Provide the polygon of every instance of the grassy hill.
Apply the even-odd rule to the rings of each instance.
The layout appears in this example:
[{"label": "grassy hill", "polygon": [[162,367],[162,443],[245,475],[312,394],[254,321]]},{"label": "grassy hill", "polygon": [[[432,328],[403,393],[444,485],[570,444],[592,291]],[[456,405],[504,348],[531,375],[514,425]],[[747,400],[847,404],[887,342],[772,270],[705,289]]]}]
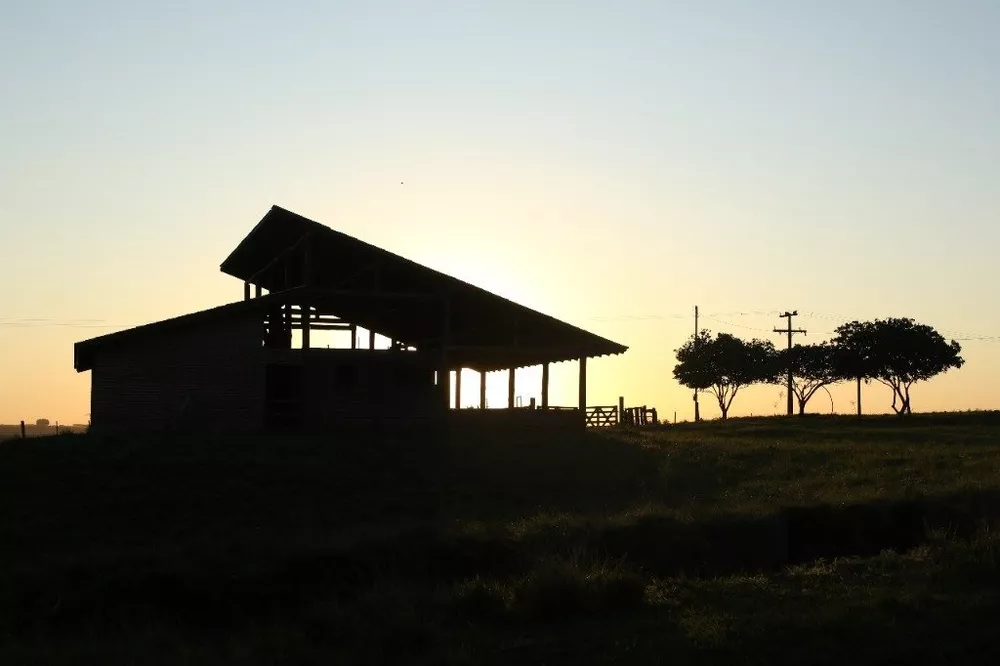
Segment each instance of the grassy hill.
[{"label": "grassy hill", "polygon": [[992,635],[1000,610],[1000,533],[990,525],[1000,514],[1000,412],[864,418],[826,417],[747,419],[552,438],[529,436],[456,441],[324,437],[111,439],[74,435],[2,443],[0,456],[0,663],[133,663],[156,664],[358,663],[496,664],[549,663],[883,663],[888,660],[993,662],[1000,654]]}]

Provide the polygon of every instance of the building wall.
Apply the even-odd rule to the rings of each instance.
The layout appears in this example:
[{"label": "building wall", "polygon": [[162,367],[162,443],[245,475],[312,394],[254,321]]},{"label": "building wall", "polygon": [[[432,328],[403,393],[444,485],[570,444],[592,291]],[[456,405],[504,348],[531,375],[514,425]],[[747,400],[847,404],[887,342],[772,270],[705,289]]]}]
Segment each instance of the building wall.
[{"label": "building wall", "polygon": [[258,316],[252,315],[132,342],[122,349],[101,351],[96,358],[91,374],[91,427],[96,432],[185,430],[234,431],[254,429],[261,427],[264,377],[264,351],[260,345],[261,323]]},{"label": "building wall", "polygon": [[415,352],[376,350],[313,349],[272,352],[268,357],[268,363],[302,364],[302,426],[308,429],[331,429],[339,426],[362,425],[377,421],[386,423],[434,419],[445,415],[446,403],[434,381],[435,359]]},{"label": "building wall", "polygon": [[515,431],[552,432],[585,431],[585,417],[578,409],[556,410],[546,410],[525,408],[461,409],[452,411],[449,420],[451,432],[458,434],[468,434],[485,431],[493,433]]},{"label": "building wall", "polygon": [[94,432],[185,431],[241,431],[262,429],[268,423],[267,378],[269,364],[301,366],[301,406],[296,426],[309,430],[328,430],[347,425],[432,420],[445,415],[445,401],[434,381],[435,359],[411,352],[328,349],[292,350],[264,349],[261,344],[261,323],[256,314],[131,343],[121,349],[100,351],[92,368],[91,421]]}]

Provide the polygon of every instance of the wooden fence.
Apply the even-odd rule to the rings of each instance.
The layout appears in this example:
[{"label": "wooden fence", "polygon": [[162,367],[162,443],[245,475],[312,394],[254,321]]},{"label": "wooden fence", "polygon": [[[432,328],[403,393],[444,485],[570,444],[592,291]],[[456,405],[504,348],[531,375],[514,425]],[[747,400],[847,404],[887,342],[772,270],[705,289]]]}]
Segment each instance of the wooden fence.
[{"label": "wooden fence", "polygon": [[0,441],[9,439],[42,437],[70,433],[79,433],[86,432],[88,426],[84,424],[62,425],[58,423],[54,424],[29,422],[20,421],[20,423],[8,424],[0,424]]},{"label": "wooden fence", "polygon": [[586,408],[585,421],[587,427],[612,427],[621,425],[634,426],[645,426],[659,423],[657,409],[646,406],[624,407],[624,398],[619,398],[619,405],[591,406]]},{"label": "wooden fence", "polygon": [[618,409],[616,405],[610,406],[591,406],[586,408],[585,419],[586,427],[611,427],[619,425]]},{"label": "wooden fence", "polygon": [[645,406],[635,407],[626,408],[623,413],[621,422],[625,425],[642,426],[654,424],[658,423],[657,409]]}]

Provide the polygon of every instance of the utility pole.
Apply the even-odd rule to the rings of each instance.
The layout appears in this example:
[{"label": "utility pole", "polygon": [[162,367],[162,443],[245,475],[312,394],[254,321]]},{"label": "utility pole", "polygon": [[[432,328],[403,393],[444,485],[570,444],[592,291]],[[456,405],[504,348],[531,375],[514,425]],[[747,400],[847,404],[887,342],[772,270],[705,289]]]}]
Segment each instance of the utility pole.
[{"label": "utility pole", "polygon": [[[787,347],[790,353],[793,345],[792,336],[797,333],[806,334],[806,330],[792,328],[792,318],[797,316],[797,311],[786,312],[778,316],[788,320],[787,329],[782,329],[774,328],[774,332],[779,333],[787,333]],[[787,415],[794,415],[793,389],[793,376],[791,355],[789,353],[789,360],[787,384]]]},{"label": "utility pole", "polygon": [[[693,396],[694,404],[694,418],[695,422],[700,422],[700,415],[698,397],[698,389],[695,387]],[[698,345],[698,336],[699,332],[698,325],[698,308],[697,304],[694,308],[694,345]]]}]

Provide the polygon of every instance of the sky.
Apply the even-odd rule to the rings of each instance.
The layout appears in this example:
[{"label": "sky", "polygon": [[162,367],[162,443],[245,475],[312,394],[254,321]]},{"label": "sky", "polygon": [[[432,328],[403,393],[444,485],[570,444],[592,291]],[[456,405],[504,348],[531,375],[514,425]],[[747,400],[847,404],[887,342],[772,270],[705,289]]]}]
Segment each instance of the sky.
[{"label": "sky", "polygon": [[[589,403],[656,406],[666,418],[691,419],[692,395],[672,378],[675,351],[694,330],[693,307],[699,305],[703,328],[782,342],[780,311],[799,310],[794,324],[809,331],[799,342],[819,342],[844,320],[910,316],[961,342],[966,366],[914,388],[913,410],[1000,409],[1000,333],[998,248],[1000,203],[1000,3],[990,0],[791,0],[388,2],[182,0],[170,2],[7,0],[0,7],[0,247],[0,423],[43,418],[78,424],[88,419],[90,374],[72,370],[73,342],[242,298],[242,285],[217,266],[274,203],[629,346],[626,354],[589,363]],[[780,387],[753,387],[737,396],[731,414],[775,414],[783,409]],[[576,366],[562,363],[553,368],[552,403],[576,403]],[[852,385],[816,396],[809,411],[853,411]],[[876,386],[865,388],[865,411],[888,412],[892,394]],[[539,371],[518,374],[518,396],[540,396]],[[490,376],[489,400],[503,401],[507,379]],[[466,403],[477,401],[478,383],[465,379]],[[706,418],[719,413],[702,398]]]}]

